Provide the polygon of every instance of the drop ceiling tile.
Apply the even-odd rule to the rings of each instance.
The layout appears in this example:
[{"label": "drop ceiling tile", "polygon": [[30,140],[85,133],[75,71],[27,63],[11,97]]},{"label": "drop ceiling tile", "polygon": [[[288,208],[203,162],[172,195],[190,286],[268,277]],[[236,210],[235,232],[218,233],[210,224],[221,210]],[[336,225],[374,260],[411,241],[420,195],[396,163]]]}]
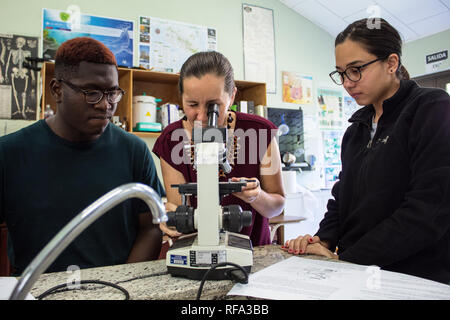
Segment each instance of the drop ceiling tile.
[{"label": "drop ceiling tile", "polygon": [[[398,30],[404,42],[412,41],[412,40],[416,39],[419,35],[408,27],[382,7],[379,6],[380,11],[377,15],[384,19]],[[345,21],[349,24],[357,20],[370,17],[373,17],[372,14],[369,14],[364,10],[345,18]]]},{"label": "drop ceiling tile", "polygon": [[307,1],[305,0],[278,0],[287,6],[291,8],[292,8],[301,3],[302,2]]},{"label": "drop ceiling tile", "polygon": [[439,1],[443,4],[450,10],[450,0],[441,0]]},{"label": "drop ceiling tile", "polygon": [[338,0],[340,1],[332,0],[316,0],[340,17],[344,18],[345,17],[360,11],[365,10],[369,7],[376,2],[372,0],[362,0],[358,1],[350,0]]},{"label": "drop ceiling tile", "polygon": [[406,24],[410,24],[436,15],[448,11],[448,8],[438,0],[429,0],[425,1],[421,0],[408,0],[406,6],[403,1],[381,0],[376,0],[380,5],[401,21]]},{"label": "drop ceiling tile", "polygon": [[412,41],[418,38],[426,36],[446,30],[450,28],[450,0],[378,0],[295,0],[279,0],[312,22],[332,35],[335,36],[349,24],[357,20],[371,16],[376,12],[390,23],[400,32],[402,39],[406,42]]},{"label": "drop ceiling tile", "polygon": [[[409,25],[409,27],[422,37],[441,32],[450,29],[450,11],[425,19]],[[450,44],[450,39],[449,42]]]},{"label": "drop ceiling tile", "polygon": [[316,1],[309,0],[301,3],[293,8],[294,10],[309,20],[329,33],[333,36],[335,36],[346,27],[345,21],[329,10],[324,7]]}]

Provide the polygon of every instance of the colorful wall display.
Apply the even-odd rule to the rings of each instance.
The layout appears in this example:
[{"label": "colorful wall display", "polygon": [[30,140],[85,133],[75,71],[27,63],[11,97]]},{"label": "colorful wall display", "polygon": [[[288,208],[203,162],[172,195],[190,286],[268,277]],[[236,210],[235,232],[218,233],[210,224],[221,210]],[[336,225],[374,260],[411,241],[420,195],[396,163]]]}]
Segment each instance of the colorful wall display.
[{"label": "colorful wall display", "polygon": [[44,58],[53,59],[57,49],[64,41],[77,37],[88,36],[100,41],[108,47],[114,54],[119,66],[133,67],[133,48],[134,25],[133,21],[82,14],[77,10],[67,11],[43,8],[42,54]]},{"label": "colorful wall display", "polygon": [[339,173],[341,170],[341,144],[344,131],[326,131],[322,131],[322,139],[324,162],[324,180],[325,188],[331,188],[338,179]]},{"label": "colorful wall display", "polygon": [[341,130],[344,126],[343,96],[342,90],[338,90],[326,88],[320,88],[317,90],[318,108],[319,108],[318,113],[319,127],[323,130]]},{"label": "colorful wall display", "polygon": [[212,28],[152,17],[142,15],[139,19],[139,55],[138,59],[140,67],[157,71],[176,73],[180,71],[182,65],[188,57],[197,52],[206,51],[217,50],[217,34],[216,30]]},{"label": "colorful wall display", "polygon": [[293,103],[300,104],[310,104],[313,102],[313,98],[312,94],[313,90],[313,77],[309,76],[302,75],[298,73],[292,72],[282,71],[282,77],[283,81],[282,82],[283,97],[282,98],[283,102]]},{"label": "colorful wall display", "polygon": [[346,123],[344,123],[344,127],[348,127],[350,124],[348,121],[350,118],[361,106],[356,103],[355,99],[349,96],[344,95],[343,97],[344,103],[343,101],[344,118],[346,121]]}]

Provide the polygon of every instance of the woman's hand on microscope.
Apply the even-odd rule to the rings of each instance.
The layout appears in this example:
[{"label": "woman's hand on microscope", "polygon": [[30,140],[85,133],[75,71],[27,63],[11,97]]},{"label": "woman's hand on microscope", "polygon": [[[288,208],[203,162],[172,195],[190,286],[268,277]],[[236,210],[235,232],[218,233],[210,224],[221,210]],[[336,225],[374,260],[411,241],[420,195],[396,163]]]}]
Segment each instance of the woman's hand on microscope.
[{"label": "woman's hand on microscope", "polygon": [[177,205],[174,204],[170,202],[166,202],[164,203],[166,212],[175,212],[177,208]]},{"label": "woman's hand on microscope", "polygon": [[248,178],[244,177],[238,178],[239,177],[234,177],[230,180],[233,182],[238,182],[242,181],[244,182],[247,180],[251,180],[255,182],[247,182],[246,186],[242,187],[242,191],[234,193],[232,194],[247,203],[251,203],[255,201],[259,196],[262,190],[260,186],[260,181],[256,178]]},{"label": "woman's hand on microscope", "polygon": [[[182,233],[178,232],[174,227],[170,227],[164,222],[162,223],[160,223],[160,227],[161,231],[162,231],[170,237],[172,238],[174,237],[178,237],[182,235]],[[167,203],[164,203],[166,212],[175,212],[177,208],[178,207],[174,204],[169,202],[165,202]]]}]

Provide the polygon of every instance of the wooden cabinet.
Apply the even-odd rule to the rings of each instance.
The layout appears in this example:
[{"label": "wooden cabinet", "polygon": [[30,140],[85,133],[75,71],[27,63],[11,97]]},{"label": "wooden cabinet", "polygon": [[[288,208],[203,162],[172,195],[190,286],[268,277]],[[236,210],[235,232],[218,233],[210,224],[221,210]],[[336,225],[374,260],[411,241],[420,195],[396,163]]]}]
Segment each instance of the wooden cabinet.
[{"label": "wooden cabinet", "polygon": [[[132,100],[133,96],[143,94],[150,95],[162,100],[160,104],[169,103],[177,104],[181,106],[181,100],[178,91],[178,74],[123,68],[119,68],[119,86],[127,92],[119,103],[115,115],[120,117],[120,121],[126,120],[128,124],[128,131],[132,132],[133,117],[132,110]],[[235,103],[242,101],[254,101],[254,105],[267,105],[266,98],[266,87],[265,83],[242,81],[236,80],[237,94],[235,99]],[[52,109],[56,112],[57,107],[55,102],[50,93],[50,89],[49,85],[52,78],[54,78],[54,63],[50,62],[45,62],[42,67],[41,75],[43,80],[42,96],[40,118],[44,118],[44,112],[46,105],[50,105]],[[134,132],[133,133],[142,137],[158,137],[160,133]]]}]

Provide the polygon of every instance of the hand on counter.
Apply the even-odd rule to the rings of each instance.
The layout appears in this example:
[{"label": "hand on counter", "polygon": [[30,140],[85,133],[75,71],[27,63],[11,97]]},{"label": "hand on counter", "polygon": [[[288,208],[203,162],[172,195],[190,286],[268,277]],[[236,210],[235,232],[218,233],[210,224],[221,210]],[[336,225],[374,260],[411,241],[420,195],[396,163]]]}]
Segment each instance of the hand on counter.
[{"label": "hand on counter", "polygon": [[283,251],[287,251],[290,253],[303,255],[304,254],[311,254],[323,256],[334,259],[338,260],[340,258],[335,254],[328,249],[328,243],[325,241],[321,241],[318,236],[304,235],[305,236],[300,236],[295,239],[290,240],[286,241],[285,245],[281,247]]}]

